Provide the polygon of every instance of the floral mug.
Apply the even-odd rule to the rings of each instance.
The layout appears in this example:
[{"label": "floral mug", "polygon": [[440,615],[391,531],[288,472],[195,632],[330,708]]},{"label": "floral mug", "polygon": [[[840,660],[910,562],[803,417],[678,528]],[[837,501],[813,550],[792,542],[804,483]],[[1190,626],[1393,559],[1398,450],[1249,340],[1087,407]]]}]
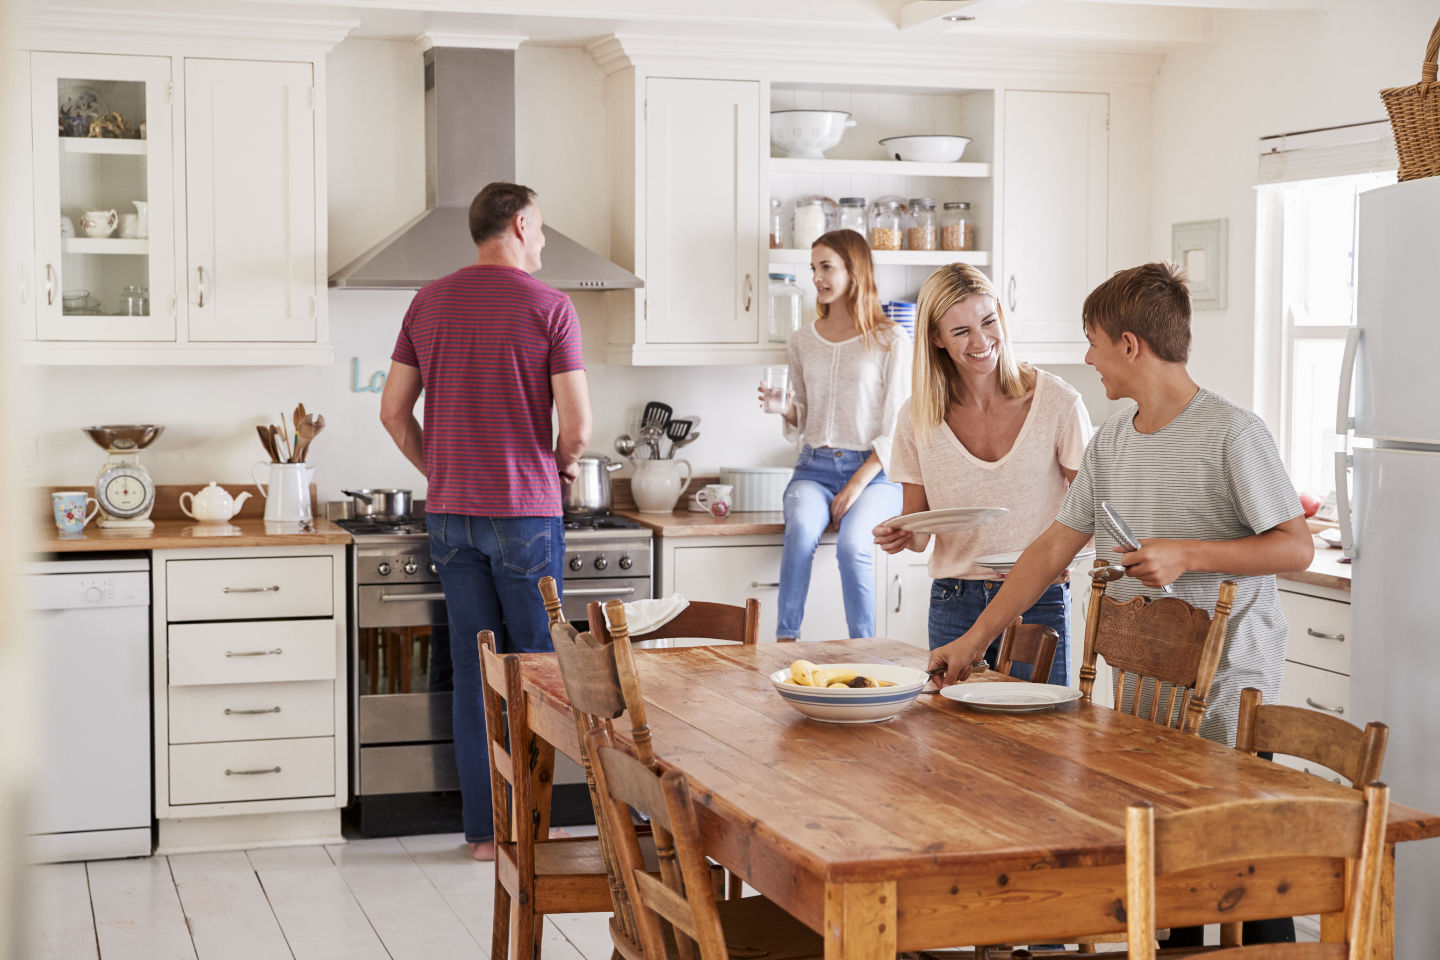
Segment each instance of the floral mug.
[{"label": "floral mug", "polygon": [[[52,492],[52,505],[55,522],[61,533],[80,533],[99,510],[98,500],[81,491]],[[90,504],[94,504],[94,508],[86,512]]]},{"label": "floral mug", "polygon": [[84,213],[80,223],[81,227],[87,236],[93,238],[106,238],[115,232],[119,222],[119,217],[115,208],[107,211],[99,210],[91,210]]}]

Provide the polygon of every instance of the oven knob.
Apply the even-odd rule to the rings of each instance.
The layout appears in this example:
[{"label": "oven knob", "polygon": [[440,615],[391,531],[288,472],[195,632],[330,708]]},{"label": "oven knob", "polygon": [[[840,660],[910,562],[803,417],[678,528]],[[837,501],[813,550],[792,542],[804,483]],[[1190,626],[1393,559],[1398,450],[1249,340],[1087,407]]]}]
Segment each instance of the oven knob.
[{"label": "oven knob", "polygon": [[432,562],[428,564],[428,569],[431,575],[438,575],[438,571],[435,563]]},{"label": "oven knob", "polygon": [[593,565],[596,570],[605,570],[608,566],[608,560],[603,554],[595,558]]},{"label": "oven knob", "polygon": [[391,572],[391,565],[388,561],[383,561],[378,564],[377,569],[378,574],[382,576],[388,576]]},{"label": "oven knob", "polygon": [[627,554],[622,554],[618,562],[620,569],[629,570],[633,565],[633,559]]},{"label": "oven knob", "polygon": [[407,559],[403,565],[402,569],[406,575],[413,575],[418,571],[418,566],[413,559]]},{"label": "oven knob", "polygon": [[583,560],[577,556],[571,558],[568,563],[569,568],[572,570],[577,571],[581,569],[583,565]]}]

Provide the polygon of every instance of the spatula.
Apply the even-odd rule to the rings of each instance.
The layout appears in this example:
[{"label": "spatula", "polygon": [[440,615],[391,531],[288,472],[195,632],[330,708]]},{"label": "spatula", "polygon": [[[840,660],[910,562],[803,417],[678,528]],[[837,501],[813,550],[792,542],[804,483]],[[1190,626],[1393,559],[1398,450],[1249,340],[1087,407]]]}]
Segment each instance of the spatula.
[{"label": "spatula", "polygon": [[674,450],[686,437],[690,432],[692,425],[691,421],[682,418],[670,420],[665,427],[665,434],[671,441],[671,446],[667,456],[673,456]]},{"label": "spatula", "polygon": [[652,401],[647,403],[642,414],[641,422],[642,426],[654,426],[663,431],[672,417],[673,411],[669,405],[656,401]]}]

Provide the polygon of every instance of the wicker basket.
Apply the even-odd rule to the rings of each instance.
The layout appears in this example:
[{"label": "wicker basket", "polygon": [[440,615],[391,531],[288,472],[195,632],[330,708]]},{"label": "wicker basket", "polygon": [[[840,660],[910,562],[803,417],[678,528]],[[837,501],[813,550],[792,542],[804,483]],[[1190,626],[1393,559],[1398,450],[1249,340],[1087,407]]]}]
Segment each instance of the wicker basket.
[{"label": "wicker basket", "polygon": [[1428,43],[1420,82],[1410,86],[1385,89],[1381,93],[1392,127],[1399,163],[1398,179],[1402,181],[1440,175],[1440,85],[1437,81],[1437,56],[1440,52],[1440,22],[1436,23]]}]

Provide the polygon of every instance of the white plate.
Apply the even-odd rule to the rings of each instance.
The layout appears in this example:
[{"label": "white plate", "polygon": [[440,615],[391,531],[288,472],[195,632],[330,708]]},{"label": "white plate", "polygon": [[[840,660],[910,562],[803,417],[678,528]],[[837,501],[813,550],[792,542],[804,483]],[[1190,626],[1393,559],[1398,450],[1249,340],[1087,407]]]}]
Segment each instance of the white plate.
[{"label": "white plate", "polygon": [[942,688],[940,693],[943,697],[963,703],[977,710],[1000,712],[1032,712],[1046,710],[1081,697],[1081,692],[1075,688],[1050,684],[994,681],[988,682],[953,684]]},{"label": "white plate", "polygon": [[1341,536],[1338,529],[1331,528],[1322,530],[1314,536],[1326,543],[1329,547],[1336,548],[1341,546]]},{"label": "white plate", "polygon": [[[975,564],[1002,573],[1009,573],[1022,553],[1018,552],[999,553],[976,558]],[[1070,566],[1095,558],[1095,550],[1087,549],[1076,555]]]},{"label": "white plate", "polygon": [[997,507],[980,507],[976,508],[950,508],[896,516],[881,522],[883,526],[922,534],[933,534],[962,532],[993,521],[1007,514],[1009,508]]}]

